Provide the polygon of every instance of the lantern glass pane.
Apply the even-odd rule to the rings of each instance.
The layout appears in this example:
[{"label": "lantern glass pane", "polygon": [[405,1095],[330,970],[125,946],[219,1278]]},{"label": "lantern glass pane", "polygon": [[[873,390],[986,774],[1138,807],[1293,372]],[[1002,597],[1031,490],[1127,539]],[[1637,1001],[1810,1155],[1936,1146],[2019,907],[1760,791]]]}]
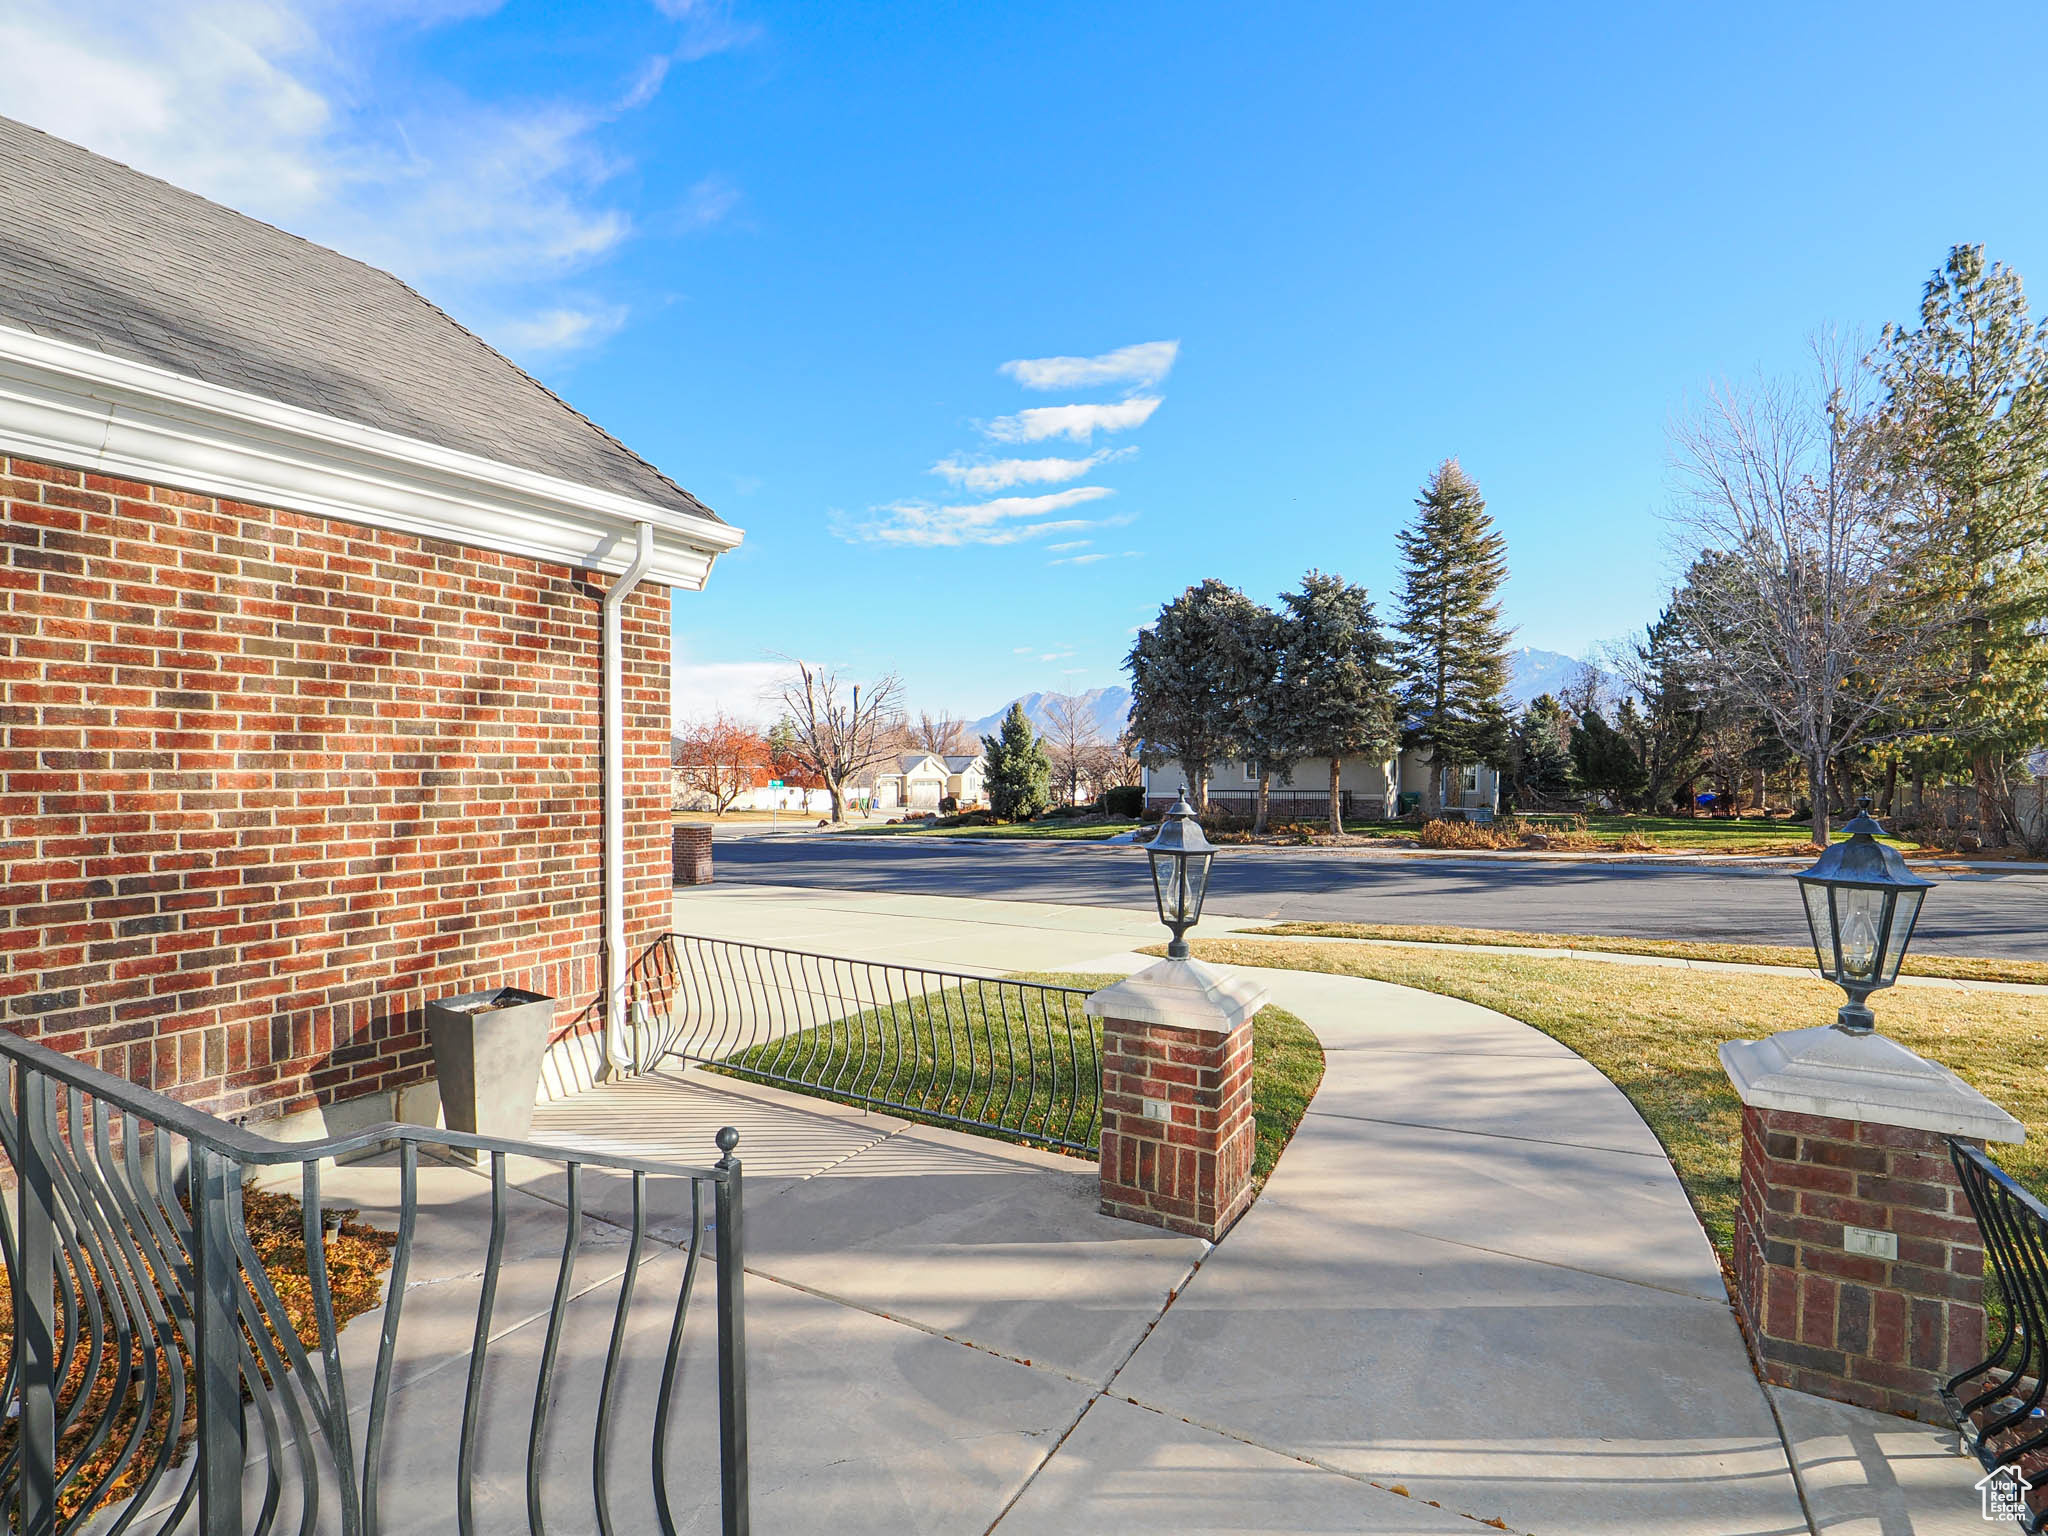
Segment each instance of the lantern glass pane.
[{"label": "lantern glass pane", "polygon": [[1171,866],[1179,861],[1148,848],[1148,856],[1155,892],[1155,899],[1161,922],[1170,923],[1167,878],[1170,872],[1161,866]]},{"label": "lantern glass pane", "polygon": [[1844,978],[1857,981],[1876,981],[1880,946],[1884,932],[1886,893],[1880,890],[1852,886],[1838,889],[1838,910],[1840,914],[1839,944]]},{"label": "lantern glass pane", "polygon": [[1883,961],[1883,982],[1888,985],[1895,981],[1919,911],[1926,893],[1924,888],[1907,888],[1899,891],[1891,912]]},{"label": "lantern glass pane", "polygon": [[1185,862],[1193,867],[1189,870],[1189,902],[1184,914],[1190,922],[1198,919],[1206,894],[1206,886],[1213,863],[1213,854],[1201,854],[1193,857]]},{"label": "lantern glass pane", "polygon": [[1815,883],[1802,883],[1801,890],[1805,903],[1819,970],[1826,976],[1833,977],[1837,970],[1837,960],[1834,950],[1833,923],[1830,911],[1829,887]]}]

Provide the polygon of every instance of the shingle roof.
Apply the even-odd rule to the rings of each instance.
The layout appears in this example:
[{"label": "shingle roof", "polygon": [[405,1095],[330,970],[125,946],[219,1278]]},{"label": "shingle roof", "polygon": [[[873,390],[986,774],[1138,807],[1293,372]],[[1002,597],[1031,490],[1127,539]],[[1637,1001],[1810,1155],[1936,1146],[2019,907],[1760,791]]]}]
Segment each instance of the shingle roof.
[{"label": "shingle roof", "polygon": [[0,323],[178,374],[674,510],[714,518],[707,507],[389,273],[336,253],[20,123],[0,117]]}]

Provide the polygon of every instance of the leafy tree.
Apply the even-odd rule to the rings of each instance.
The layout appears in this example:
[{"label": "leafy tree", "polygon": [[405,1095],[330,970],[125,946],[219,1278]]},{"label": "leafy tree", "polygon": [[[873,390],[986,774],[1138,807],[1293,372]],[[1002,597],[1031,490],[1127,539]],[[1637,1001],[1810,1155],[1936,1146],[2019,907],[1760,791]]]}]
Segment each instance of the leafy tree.
[{"label": "leafy tree", "polygon": [[1253,833],[1263,833],[1268,825],[1272,778],[1289,774],[1301,749],[1295,739],[1292,705],[1283,671],[1284,625],[1280,617],[1264,607],[1251,605],[1244,617],[1246,694],[1239,704],[1239,738],[1237,746],[1257,774]]},{"label": "leafy tree", "polygon": [[1637,706],[1629,719],[1616,724],[1630,740],[1644,769],[1643,803],[1651,810],[1664,809],[1680,793],[1688,790],[1700,770],[1704,739],[1712,724],[1726,725],[1726,717],[1739,712],[1724,707],[1711,712],[1721,718],[1710,723],[1710,698],[1701,689],[1680,605],[1674,600],[1636,642],[1614,649],[1608,658],[1622,678]]},{"label": "leafy tree", "polygon": [[981,738],[985,760],[985,787],[993,813],[1004,820],[1021,821],[1044,812],[1050,803],[1050,764],[1020,703],[1013,703],[996,735]]},{"label": "leafy tree", "polygon": [[1396,741],[1392,671],[1366,589],[1313,569],[1303,579],[1299,590],[1281,596],[1278,735],[1293,744],[1299,754],[1329,758],[1329,818],[1332,835],[1342,833],[1340,775],[1342,758],[1357,755],[1384,762],[1393,755]]},{"label": "leafy tree", "polygon": [[1154,625],[1140,632],[1125,662],[1131,681],[1130,731],[1139,743],[1141,759],[1153,769],[1177,760],[1188,775],[1197,806],[1205,809],[1213,765],[1239,755],[1247,732],[1244,708],[1261,678],[1258,608],[1240,592],[1213,578],[1189,589],[1164,607]]},{"label": "leafy tree", "polygon": [[1570,749],[1576,778],[1584,790],[1605,795],[1619,807],[1633,806],[1642,794],[1645,780],[1642,765],[1627,739],[1596,711],[1587,711],[1572,732]]},{"label": "leafy tree", "polygon": [[771,756],[768,742],[753,726],[718,711],[708,718],[684,723],[672,739],[672,761],[677,787],[702,801],[708,801],[714,814],[722,816],[763,778]]},{"label": "leafy tree", "polygon": [[2000,844],[2016,821],[2011,802],[2011,763],[2048,738],[2048,449],[2048,323],[2033,323],[2020,276],[2002,264],[1986,262],[1982,246],[1954,246],[1944,265],[1925,285],[1917,330],[1887,326],[1879,352],[1879,376],[1886,392],[1880,418],[1890,437],[1912,536],[1921,553],[1911,572],[1913,586],[1932,606],[1962,613],[1941,662],[1959,687],[1925,722],[1929,732],[1967,755],[1987,844]]},{"label": "leafy tree", "polygon": [[1572,752],[1572,719],[1562,704],[1547,692],[1530,702],[1517,722],[1513,731],[1511,756],[1518,804],[1555,801],[1570,793],[1575,784],[1575,767]]},{"label": "leafy tree", "polygon": [[1404,569],[1397,630],[1401,637],[1398,654],[1404,680],[1399,700],[1405,744],[1429,751],[1432,762],[1431,809],[1443,802],[1443,787],[1465,765],[1505,763],[1509,721],[1501,699],[1508,682],[1507,647],[1511,632],[1502,626],[1498,591],[1506,577],[1505,540],[1495,528],[1476,485],[1453,458],[1440,465],[1423,488],[1414,522],[1399,534]]}]

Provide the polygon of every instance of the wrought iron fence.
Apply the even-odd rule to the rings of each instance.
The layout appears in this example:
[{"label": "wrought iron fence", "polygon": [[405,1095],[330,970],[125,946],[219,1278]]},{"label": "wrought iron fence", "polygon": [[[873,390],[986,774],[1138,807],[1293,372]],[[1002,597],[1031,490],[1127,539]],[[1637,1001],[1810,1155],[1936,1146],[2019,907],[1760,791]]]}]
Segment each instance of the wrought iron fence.
[{"label": "wrought iron fence", "polygon": [[[716,1521],[727,1536],[748,1530],[740,1163],[728,1128],[716,1167],[694,1168],[391,1123],[319,1143],[276,1143],[12,1035],[0,1033],[0,1142],[16,1187],[11,1216],[0,1201],[0,1245],[13,1317],[1,1394],[13,1410],[0,1458],[0,1517],[22,1534],[196,1530],[204,1536],[329,1531],[358,1536],[431,1529],[541,1531],[570,1504],[561,1465],[574,1468],[576,1518],[604,1533]],[[415,1391],[430,1395],[466,1353],[443,1339],[438,1359],[420,1360],[405,1325],[409,1266],[420,1248],[422,1153],[451,1180],[489,1179],[489,1226],[478,1272],[465,1252],[461,1267],[479,1288],[460,1404],[398,1405],[406,1429],[393,1437],[394,1402]],[[397,1192],[397,1229],[383,1305],[361,1319],[378,1337],[341,1340],[327,1258],[321,1160],[395,1147]],[[670,1466],[678,1443],[708,1463],[708,1447],[676,1430],[689,1306],[710,1205],[714,1217],[718,1468],[715,1504],[706,1480],[677,1500]],[[273,1275],[253,1246],[245,1213],[244,1178],[298,1166],[306,1274]],[[506,1357],[531,1351],[534,1317],[516,1315],[494,1332],[513,1210],[513,1176],[543,1180],[542,1198],[518,1200],[522,1255],[537,1288],[555,1273],[538,1354],[524,1371]],[[617,1290],[592,1418],[574,1431],[558,1410],[566,1379],[598,1374],[594,1349],[562,1348],[571,1306],[602,1305],[609,1285]],[[671,1273],[676,1293],[650,1326],[668,1326],[650,1413],[624,1387],[636,1294]],[[615,1279],[576,1278],[588,1234],[626,1251]],[[650,1197],[689,1220],[680,1244],[649,1223]],[[621,1480],[625,1429],[649,1432],[632,1457],[647,1475]],[[586,1173],[631,1213],[587,1207]],[[563,1224],[559,1252],[531,1230],[534,1215]],[[652,1263],[662,1244],[684,1250],[666,1267]],[[460,1343],[464,1328],[443,1311],[438,1324]]]},{"label": "wrought iron fence", "polygon": [[651,1066],[667,1055],[703,1063],[722,1071],[851,1103],[1077,1152],[1097,1153],[1100,1127],[1100,1031],[1083,1009],[1087,989],[830,956],[735,941],[669,934],[642,954],[633,972],[638,1066]]},{"label": "wrought iron fence", "polygon": [[[2042,1412],[2048,1392],[2048,1206],[2012,1179],[1979,1148],[1950,1139],[1951,1158],[1982,1236],[1988,1265],[1995,1282],[1995,1312],[2002,1334],[1988,1357],[1950,1380],[1941,1394],[1964,1443],[1990,1473],[2009,1466],[2048,1493],[2048,1416]],[[2048,1521],[2041,1495],[2032,1495],[2018,1524],[2027,1532],[2040,1532]]]}]

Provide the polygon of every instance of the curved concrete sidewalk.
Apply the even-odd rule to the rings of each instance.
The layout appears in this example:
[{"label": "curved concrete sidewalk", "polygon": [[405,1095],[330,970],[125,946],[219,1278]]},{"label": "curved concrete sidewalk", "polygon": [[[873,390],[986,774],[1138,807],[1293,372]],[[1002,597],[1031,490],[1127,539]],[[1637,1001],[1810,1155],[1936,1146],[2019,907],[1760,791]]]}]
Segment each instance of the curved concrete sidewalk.
[{"label": "curved concrete sidewalk", "polygon": [[[1327,1050],[1326,1079],[1260,1200],[1217,1247],[998,1529],[1009,1532],[1103,1529],[1103,1510],[1121,1510],[1120,1531],[1186,1530],[1199,1507],[1155,1510],[1137,1495],[1169,1454],[1177,1420],[1519,1531],[1619,1535],[1648,1529],[1716,1536],[1808,1530],[1777,1426],[1728,1308],[1717,1260],[1657,1142],[1621,1093],[1581,1058],[1524,1024],[1468,1003],[1360,979],[1260,970],[1277,1003],[1312,1024]],[[1147,1439],[1125,1404],[1150,1410],[1158,1426]],[[1286,1501],[1285,1479],[1265,1480],[1265,1497]]]}]

